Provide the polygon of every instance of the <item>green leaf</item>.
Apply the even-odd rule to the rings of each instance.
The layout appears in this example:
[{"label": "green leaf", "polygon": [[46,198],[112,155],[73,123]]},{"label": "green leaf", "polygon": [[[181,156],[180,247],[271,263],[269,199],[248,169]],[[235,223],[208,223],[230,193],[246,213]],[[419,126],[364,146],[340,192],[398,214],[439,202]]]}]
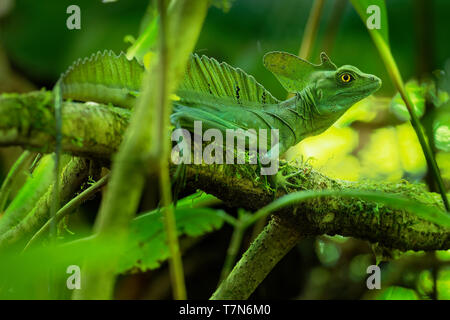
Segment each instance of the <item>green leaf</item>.
[{"label": "green leaf", "polygon": [[435,70],[433,73],[437,80],[438,88],[448,93],[449,95],[450,91],[450,61],[447,60],[447,61],[444,67],[444,70]]},{"label": "green leaf", "polygon": [[449,95],[447,91],[443,88],[444,84],[443,79],[443,74],[445,75],[443,71],[438,70],[434,72],[436,79],[435,81],[428,81],[426,90],[427,94],[426,100],[431,102],[436,108],[440,108],[441,106],[445,106],[449,101]]},{"label": "green leaf", "polygon": [[392,286],[387,289],[381,292],[379,296],[376,298],[379,300],[419,300],[419,298],[417,294],[414,290],[405,288],[398,286]]},{"label": "green leaf", "polygon": [[439,269],[437,280],[437,291],[438,299],[441,300],[450,300],[450,269],[447,267],[440,270]]},{"label": "green leaf", "polygon": [[436,258],[440,260],[441,261],[450,261],[450,249],[448,250],[441,250],[435,251]]},{"label": "green leaf", "polygon": [[[107,239],[107,241],[97,241],[93,238],[86,238],[81,240],[61,245],[56,245],[36,246],[24,252],[17,251],[17,248],[8,248],[0,252],[0,299],[61,299],[61,296],[54,296],[57,295],[66,294],[65,299],[69,299],[72,292],[66,288],[66,283],[68,275],[67,268],[72,265],[81,266],[83,262],[89,261],[100,272],[118,256],[119,243],[114,239]],[[58,289],[51,293],[49,289],[49,276],[51,272],[52,277],[52,281]]]},{"label": "green leaf", "polygon": [[[160,211],[153,211],[135,218],[131,224],[130,235],[125,249],[126,255],[122,257],[118,272],[124,272],[133,268],[137,268],[143,271],[150,269],[155,269],[159,267],[161,263],[169,257],[169,249],[167,245],[163,222],[163,217]],[[212,196],[207,196],[196,199],[191,197],[179,201],[177,208],[175,210],[176,223],[178,235],[187,235],[192,237],[196,237],[221,228],[223,224],[224,220],[222,211],[208,208],[193,208],[201,201],[208,201]]]},{"label": "green leaf", "polygon": [[436,148],[445,152],[450,152],[450,104],[448,104],[438,112],[433,123],[433,127],[434,141]]},{"label": "green leaf", "polygon": [[[422,117],[425,111],[426,87],[419,85],[416,80],[412,80],[405,84],[405,88],[414,106],[414,111],[418,118]],[[392,112],[402,121],[409,121],[411,117],[407,108],[399,92],[392,99],[390,107]]]},{"label": "green leaf", "polygon": [[429,296],[433,294],[434,285],[433,276],[430,270],[424,270],[420,272],[419,277],[417,281],[416,288],[417,292],[422,296]]},{"label": "green leaf", "polygon": [[[83,238],[72,242],[54,245],[36,246],[30,248],[24,252],[18,251],[14,248],[7,248],[0,252],[0,299],[53,299],[62,297],[49,296],[48,287],[50,269],[54,276],[54,280],[66,295],[65,299],[70,298],[70,290],[64,290],[68,275],[66,271],[68,266],[73,265],[82,266],[82,264],[88,262],[93,265],[96,271],[101,272],[105,266],[121,257],[120,267],[125,271],[124,267],[129,263],[130,267],[134,267],[133,263],[140,259],[151,264],[156,267],[168,256],[168,250],[165,241],[161,214],[155,211],[135,218],[132,222],[132,232],[127,245],[128,247],[124,257],[120,247],[122,243],[115,237],[98,238],[94,237]],[[177,224],[179,233],[193,236],[197,236],[220,228],[223,223],[222,212],[218,210],[197,208],[214,202],[218,200],[210,195],[198,193],[178,201],[180,208],[176,210]],[[140,249],[138,241],[142,241],[144,246]]]},{"label": "green leaf", "polygon": [[321,239],[317,239],[315,244],[315,248],[316,254],[322,265],[330,267],[335,265],[338,261],[341,255],[341,253],[338,246],[334,243],[330,241],[325,241]]}]

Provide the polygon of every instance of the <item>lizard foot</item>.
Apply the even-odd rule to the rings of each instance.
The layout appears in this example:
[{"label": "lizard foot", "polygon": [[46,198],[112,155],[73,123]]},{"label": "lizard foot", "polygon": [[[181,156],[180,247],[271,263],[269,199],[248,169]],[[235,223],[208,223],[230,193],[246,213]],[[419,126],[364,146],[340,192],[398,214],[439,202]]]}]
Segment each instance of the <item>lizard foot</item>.
[{"label": "lizard foot", "polygon": [[287,162],[286,164],[280,167],[279,171],[275,175],[271,176],[271,182],[272,186],[275,191],[274,194],[276,195],[278,188],[282,188],[286,193],[289,193],[289,189],[296,189],[301,188],[301,183],[292,180],[294,177],[305,174],[304,169],[299,169],[298,171],[287,173],[287,169],[292,167],[287,166]]}]

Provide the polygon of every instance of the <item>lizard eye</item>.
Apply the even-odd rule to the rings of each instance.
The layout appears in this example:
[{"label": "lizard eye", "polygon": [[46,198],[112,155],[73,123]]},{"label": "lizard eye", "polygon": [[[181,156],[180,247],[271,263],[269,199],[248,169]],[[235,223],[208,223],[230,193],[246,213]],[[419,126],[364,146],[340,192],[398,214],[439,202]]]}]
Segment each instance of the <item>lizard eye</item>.
[{"label": "lizard eye", "polygon": [[351,74],[347,73],[343,73],[340,77],[341,81],[344,83],[349,83],[352,79],[353,81],[353,78]]}]

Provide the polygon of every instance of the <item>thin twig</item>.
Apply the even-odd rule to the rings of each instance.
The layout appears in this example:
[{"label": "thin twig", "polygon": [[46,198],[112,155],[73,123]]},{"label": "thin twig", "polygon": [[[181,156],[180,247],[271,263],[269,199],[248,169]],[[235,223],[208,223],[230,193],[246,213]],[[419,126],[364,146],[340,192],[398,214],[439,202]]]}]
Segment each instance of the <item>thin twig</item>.
[{"label": "thin twig", "polygon": [[168,24],[167,17],[168,1],[164,0],[158,0],[158,7],[160,19],[159,22],[160,32],[159,36],[160,42],[160,94],[160,102],[158,105],[158,112],[157,116],[159,116],[157,138],[160,142],[162,154],[160,162],[160,181],[162,212],[164,219],[164,223],[170,255],[169,260],[169,264],[173,293],[175,300],[184,300],[187,298],[183,267],[178,238],[175,215],[172,201],[170,175],[167,161],[168,159],[168,153],[169,141],[164,138],[169,136],[167,131],[171,106],[168,98],[169,90],[168,85],[169,81],[168,76],[169,52],[170,48],[167,40],[168,34]]},{"label": "thin twig", "polygon": [[101,190],[102,187],[107,183],[109,178],[109,174],[107,174],[98,181],[85,190],[80,194],[74,198],[60,209],[58,211],[55,216],[46,222],[34,235],[28,242],[23,251],[27,250],[30,246],[34,244],[46,234],[49,230],[52,222],[57,223],[63,218],[72,212],[88,199],[94,194]]}]

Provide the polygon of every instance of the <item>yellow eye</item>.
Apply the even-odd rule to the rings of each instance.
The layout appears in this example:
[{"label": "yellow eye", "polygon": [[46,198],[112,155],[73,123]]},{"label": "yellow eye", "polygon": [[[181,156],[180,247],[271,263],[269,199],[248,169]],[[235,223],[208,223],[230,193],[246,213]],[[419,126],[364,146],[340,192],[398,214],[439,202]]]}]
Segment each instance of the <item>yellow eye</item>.
[{"label": "yellow eye", "polygon": [[341,78],[342,82],[347,83],[351,81],[353,79],[351,75],[347,73],[343,73],[345,74],[342,74],[340,78]]}]

